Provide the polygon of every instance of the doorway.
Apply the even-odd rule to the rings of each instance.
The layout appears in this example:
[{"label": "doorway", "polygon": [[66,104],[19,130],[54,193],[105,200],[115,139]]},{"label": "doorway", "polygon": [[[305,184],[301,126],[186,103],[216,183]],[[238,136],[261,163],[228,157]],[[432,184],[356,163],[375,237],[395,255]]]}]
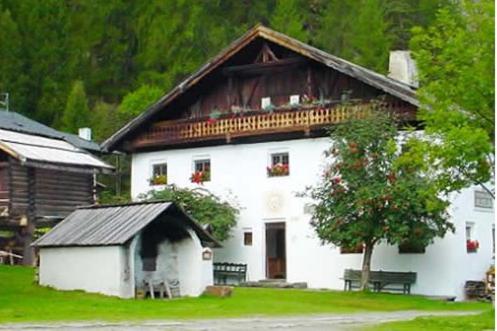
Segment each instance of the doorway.
[{"label": "doorway", "polygon": [[266,223],[266,276],[269,279],[286,279],[286,239],[285,222],[280,222],[278,223]]}]

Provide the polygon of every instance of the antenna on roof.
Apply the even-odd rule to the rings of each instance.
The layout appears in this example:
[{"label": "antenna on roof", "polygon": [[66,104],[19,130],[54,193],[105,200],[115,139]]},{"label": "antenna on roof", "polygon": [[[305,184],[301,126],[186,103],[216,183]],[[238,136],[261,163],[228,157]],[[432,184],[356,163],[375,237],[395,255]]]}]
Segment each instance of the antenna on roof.
[{"label": "antenna on roof", "polygon": [[9,93],[0,93],[0,108],[2,108],[3,107],[8,113],[9,109]]}]

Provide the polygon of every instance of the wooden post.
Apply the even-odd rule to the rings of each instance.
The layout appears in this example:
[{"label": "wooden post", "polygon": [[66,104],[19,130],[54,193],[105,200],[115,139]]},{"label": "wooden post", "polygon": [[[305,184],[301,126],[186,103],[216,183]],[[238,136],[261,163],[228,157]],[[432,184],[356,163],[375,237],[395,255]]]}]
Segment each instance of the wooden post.
[{"label": "wooden post", "polygon": [[23,265],[33,265],[34,261],[34,251],[31,245],[33,241],[33,238],[36,227],[36,215],[35,196],[36,190],[35,169],[31,167],[27,167],[28,185],[28,199],[27,220],[27,224],[23,230]]}]

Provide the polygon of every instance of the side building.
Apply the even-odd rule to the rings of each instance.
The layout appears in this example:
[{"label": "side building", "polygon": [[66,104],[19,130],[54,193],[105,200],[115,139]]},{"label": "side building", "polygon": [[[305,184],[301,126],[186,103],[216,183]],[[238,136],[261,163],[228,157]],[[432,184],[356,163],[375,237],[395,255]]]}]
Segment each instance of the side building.
[{"label": "side building", "polygon": [[[215,254],[215,260],[221,262],[248,263],[248,280],[283,278],[290,282],[306,281],[310,287],[342,289],[344,268],[361,268],[361,248],[353,250],[321,244],[310,225],[312,211],[309,202],[296,195],[318,181],[323,170],[324,151],[331,145],[325,129],[348,118],[363,116],[368,109],[380,102],[383,108],[396,114],[400,121],[421,127],[415,118],[419,106],[415,89],[411,84],[384,76],[329,54],[265,27],[257,25],[106,141],[102,146],[108,150],[119,150],[132,154],[132,196],[136,199],[141,193],[160,188],[166,183],[190,188],[203,187],[228,199],[234,199],[242,211],[231,238]],[[454,195],[450,212],[456,231],[424,248],[402,247],[380,244],[375,250],[372,263],[373,270],[416,272],[417,278],[411,292],[420,294],[462,297],[466,280],[481,280],[493,260],[493,200],[483,191],[475,187]]]},{"label": "side building", "polygon": [[60,132],[33,121],[17,113],[1,111],[0,119],[0,250],[23,257],[23,264],[34,264],[34,250],[30,247],[37,229],[50,227],[71,213],[77,206],[94,204],[96,195],[95,173],[111,173],[114,168],[92,154],[100,151],[98,144],[85,140],[74,135]]}]

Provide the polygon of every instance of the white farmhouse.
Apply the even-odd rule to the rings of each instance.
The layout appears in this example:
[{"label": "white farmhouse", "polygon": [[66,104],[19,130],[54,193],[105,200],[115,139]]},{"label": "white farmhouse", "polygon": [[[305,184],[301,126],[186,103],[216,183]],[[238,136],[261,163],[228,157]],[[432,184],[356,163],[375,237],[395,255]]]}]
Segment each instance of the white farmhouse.
[{"label": "white farmhouse", "polygon": [[[234,198],[241,207],[240,217],[231,237],[215,254],[215,261],[248,264],[248,280],[282,278],[290,282],[306,281],[311,288],[342,289],[344,269],[360,269],[362,255],[359,250],[348,250],[321,244],[310,225],[311,212],[308,201],[295,195],[319,180],[324,160],[323,151],[330,147],[325,128],[352,116],[360,116],[371,101],[381,99],[385,107],[396,113],[403,122],[422,128],[422,123],[416,122],[416,112],[419,105],[414,88],[407,83],[381,75],[329,54],[262,26],[256,26],[106,141],[103,146],[109,150],[120,150],[132,154],[132,195],[135,199],[141,194],[167,183],[191,188],[200,186],[227,198]],[[450,212],[456,231],[424,248],[400,247],[381,244],[374,250],[372,270],[416,272],[417,278],[411,292],[420,294],[462,297],[466,280],[481,280],[493,260],[493,200],[481,189],[474,186],[454,196]]]},{"label": "white farmhouse", "polygon": [[81,290],[126,298],[132,298],[140,293],[152,296],[159,295],[170,298],[174,296],[197,296],[203,293],[206,287],[213,284],[212,253],[207,246],[220,246],[200,225],[172,203],[164,202],[151,202],[121,205],[83,207],[76,210],[48,233],[32,244],[39,249],[39,284],[62,290]]}]

